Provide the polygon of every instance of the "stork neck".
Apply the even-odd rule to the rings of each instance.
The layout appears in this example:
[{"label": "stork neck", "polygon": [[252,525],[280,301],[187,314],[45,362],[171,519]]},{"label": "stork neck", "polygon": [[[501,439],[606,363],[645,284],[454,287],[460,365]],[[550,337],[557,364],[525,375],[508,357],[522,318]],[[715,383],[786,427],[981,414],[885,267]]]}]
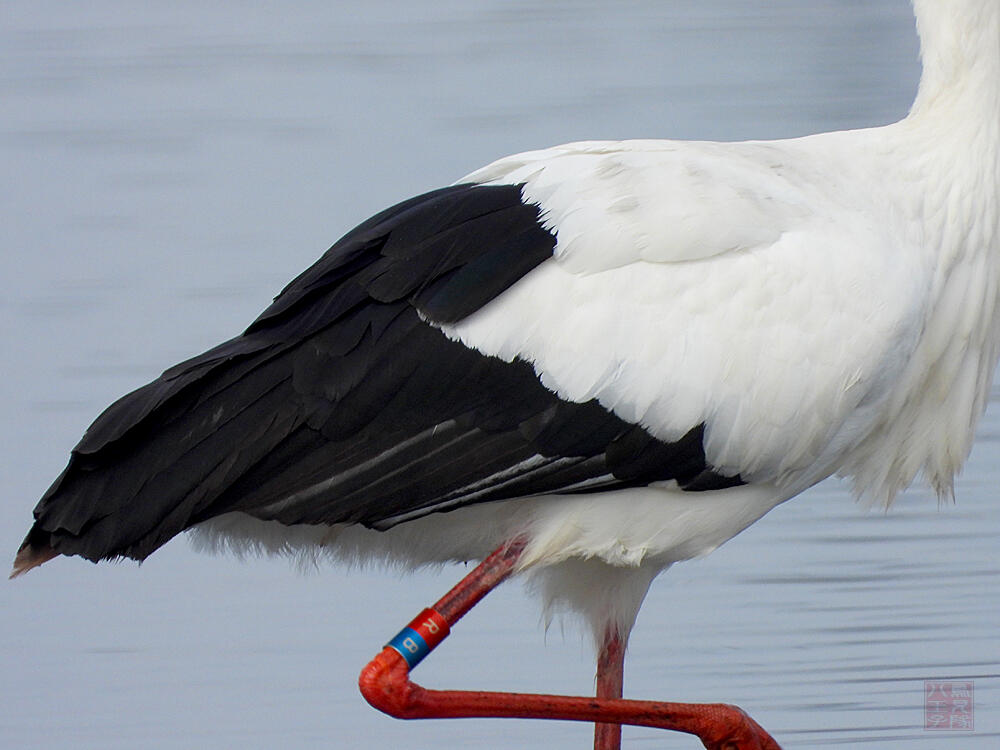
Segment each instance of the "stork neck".
[{"label": "stork neck", "polygon": [[913,0],[921,46],[921,56],[924,68],[917,97],[911,112],[911,118],[938,117],[943,116],[960,120],[989,118],[1000,121],[1000,2],[996,0]]}]

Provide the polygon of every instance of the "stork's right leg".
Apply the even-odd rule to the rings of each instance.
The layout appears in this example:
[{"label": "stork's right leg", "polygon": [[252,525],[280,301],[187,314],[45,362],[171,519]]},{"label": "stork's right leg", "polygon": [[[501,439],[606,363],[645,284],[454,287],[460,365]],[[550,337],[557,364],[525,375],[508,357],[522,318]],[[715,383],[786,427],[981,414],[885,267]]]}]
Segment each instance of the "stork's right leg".
[{"label": "stork's right leg", "polygon": [[[613,626],[606,632],[598,657],[597,670],[596,695],[597,699],[621,699],[623,694],[624,659],[628,637],[622,637]],[[621,724],[596,723],[595,727],[594,740],[594,750],[621,750]]]}]

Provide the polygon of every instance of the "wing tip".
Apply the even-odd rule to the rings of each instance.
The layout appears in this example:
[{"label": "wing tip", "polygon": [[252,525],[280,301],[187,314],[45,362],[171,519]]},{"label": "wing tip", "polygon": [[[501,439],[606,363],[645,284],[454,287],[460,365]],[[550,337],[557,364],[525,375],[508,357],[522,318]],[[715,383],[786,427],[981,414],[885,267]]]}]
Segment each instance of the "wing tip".
[{"label": "wing tip", "polygon": [[9,580],[19,577],[28,571],[45,563],[59,555],[57,551],[47,545],[36,545],[26,541],[19,549],[13,563],[12,571],[9,575]]}]

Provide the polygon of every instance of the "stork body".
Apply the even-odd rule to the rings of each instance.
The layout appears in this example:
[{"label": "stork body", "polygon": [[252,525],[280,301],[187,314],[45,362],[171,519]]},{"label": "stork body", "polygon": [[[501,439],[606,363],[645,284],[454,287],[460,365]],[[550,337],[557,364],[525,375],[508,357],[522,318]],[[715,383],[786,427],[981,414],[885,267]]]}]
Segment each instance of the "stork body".
[{"label": "stork body", "polygon": [[1000,4],[993,0],[915,0],[926,71],[910,116],[890,126],[770,142],[720,143],[641,141],[576,143],[501,159],[448,187],[395,206],[352,231],[288,287],[244,334],[176,367],[109,408],[86,433],[65,471],[42,500],[14,566],[18,574],[59,554],[142,559],[180,532],[193,527],[203,546],[424,562],[479,559],[517,539],[521,547],[511,570],[540,576],[547,605],[583,613],[599,644],[625,642],[651,580],[674,562],[709,553],[781,503],[833,473],[851,477],[858,497],[886,505],[921,472],[943,496],[969,451],[999,353]]}]

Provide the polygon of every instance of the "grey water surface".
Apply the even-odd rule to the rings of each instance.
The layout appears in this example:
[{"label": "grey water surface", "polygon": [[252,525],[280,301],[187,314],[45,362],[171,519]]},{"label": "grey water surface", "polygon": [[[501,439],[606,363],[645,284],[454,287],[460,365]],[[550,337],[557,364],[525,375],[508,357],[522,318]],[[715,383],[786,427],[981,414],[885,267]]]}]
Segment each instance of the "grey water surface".
[{"label": "grey water surface", "polygon": [[[387,0],[273,3],[6,0],[0,7],[0,356],[0,441],[0,551],[11,557],[29,524],[31,508],[63,466],[69,450],[102,407],[174,363],[240,331],[280,288],[349,227],[392,202],[451,181],[500,155],[577,139],[647,137],[734,139],[782,137],[889,122],[905,114],[918,78],[917,45],[907,0]],[[887,513],[859,508],[841,483],[827,482],[777,510],[708,558],[677,566],[655,582],[634,634],[625,690],[632,697],[739,703],[790,749],[834,745],[891,750],[985,750],[1000,747],[1000,543],[1000,402],[994,397],[952,505],[915,486]],[[355,689],[356,673],[389,636],[462,575],[462,567],[412,574],[323,568],[304,576],[283,561],[209,558],[177,539],[143,564],[102,565],[63,558],[0,588],[0,748],[546,748],[587,748],[591,727],[556,722],[397,722],[368,709]],[[536,604],[518,585],[507,585],[490,596],[415,675],[427,686],[585,693],[593,688],[592,653],[573,627],[542,629]],[[924,731],[924,680],[974,681],[975,729],[967,732]],[[626,747],[696,748],[695,738],[626,728]]]}]

